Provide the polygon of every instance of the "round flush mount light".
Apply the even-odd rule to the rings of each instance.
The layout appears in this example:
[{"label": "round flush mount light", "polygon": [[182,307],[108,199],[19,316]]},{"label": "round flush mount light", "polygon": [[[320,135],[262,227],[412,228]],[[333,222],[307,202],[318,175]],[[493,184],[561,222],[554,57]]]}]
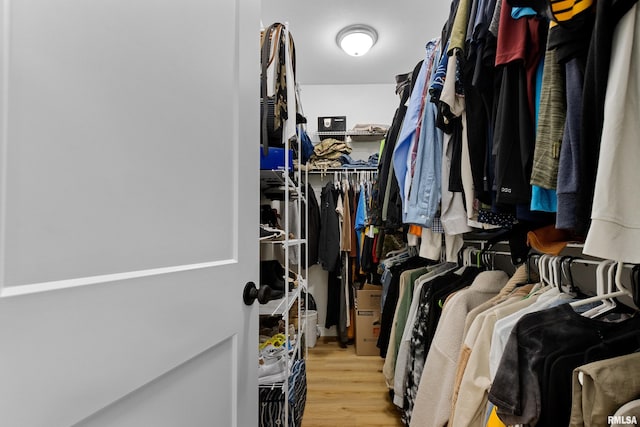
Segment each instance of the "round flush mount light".
[{"label": "round flush mount light", "polygon": [[336,38],[337,45],[348,54],[352,56],[361,56],[367,53],[377,40],[377,32],[371,27],[367,25],[358,24],[346,27],[339,32]]}]

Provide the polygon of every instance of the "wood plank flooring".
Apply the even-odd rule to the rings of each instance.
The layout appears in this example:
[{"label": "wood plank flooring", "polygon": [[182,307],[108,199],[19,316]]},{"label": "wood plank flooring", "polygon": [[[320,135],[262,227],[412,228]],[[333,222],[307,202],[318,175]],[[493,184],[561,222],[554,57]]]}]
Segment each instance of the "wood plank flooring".
[{"label": "wood plank flooring", "polygon": [[354,346],[350,345],[346,348],[340,348],[336,341],[326,341],[319,339],[316,346],[310,349],[306,367],[307,373],[307,394],[306,405],[301,427],[370,427],[374,426],[397,427],[402,426],[400,415],[395,406],[391,403],[382,373],[383,359],[378,356],[356,356]]}]

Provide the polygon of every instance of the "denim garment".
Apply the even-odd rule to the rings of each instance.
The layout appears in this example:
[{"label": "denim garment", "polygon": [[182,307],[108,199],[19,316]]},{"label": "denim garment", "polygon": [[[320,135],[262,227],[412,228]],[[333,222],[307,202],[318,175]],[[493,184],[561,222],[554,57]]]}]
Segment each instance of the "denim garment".
[{"label": "denim garment", "polygon": [[425,83],[427,64],[424,60],[411,94],[407,109],[393,154],[392,163],[393,161],[393,169],[399,186],[403,207],[405,203],[404,197],[405,181],[407,170],[407,160],[412,142],[415,137],[417,126],[421,111],[422,96]]},{"label": "denim garment", "polygon": [[405,186],[409,184],[405,182],[408,169],[407,165],[407,161],[412,143],[416,137],[418,123],[422,113],[423,97],[425,85],[428,78],[427,73],[430,57],[439,44],[439,39],[431,39],[426,46],[426,58],[423,62],[409,99],[409,103],[402,125],[393,154],[393,169],[399,185],[402,204],[404,207],[406,201],[404,196],[406,193]]},{"label": "denim garment", "polygon": [[427,228],[431,227],[435,216],[439,208],[441,196],[442,162],[443,132],[436,126],[437,106],[430,102],[430,95],[425,105],[423,119],[418,146],[415,171],[411,184],[411,189],[403,217],[403,223],[414,224]]}]

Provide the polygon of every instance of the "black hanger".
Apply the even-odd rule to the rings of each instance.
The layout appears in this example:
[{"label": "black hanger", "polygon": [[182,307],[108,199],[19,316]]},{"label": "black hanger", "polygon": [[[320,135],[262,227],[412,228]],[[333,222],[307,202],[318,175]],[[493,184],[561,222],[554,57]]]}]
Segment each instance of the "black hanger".
[{"label": "black hanger", "polygon": [[524,284],[529,284],[533,283],[533,281],[531,273],[531,262],[534,257],[538,258],[538,260],[541,256],[542,255],[536,252],[530,251],[527,256],[526,265],[525,263],[527,277],[526,278],[526,283]]},{"label": "black hanger", "polygon": [[573,277],[571,268],[571,264],[576,257],[566,255],[561,257],[560,262],[560,274],[561,272],[560,281],[561,288],[563,283],[563,278],[566,277],[569,279],[568,288],[569,293],[574,294],[578,292],[578,288],[575,285]]},{"label": "black hanger", "polygon": [[631,287],[633,297],[633,301],[636,307],[640,308],[640,265],[635,265],[632,270],[631,274],[632,288]]}]

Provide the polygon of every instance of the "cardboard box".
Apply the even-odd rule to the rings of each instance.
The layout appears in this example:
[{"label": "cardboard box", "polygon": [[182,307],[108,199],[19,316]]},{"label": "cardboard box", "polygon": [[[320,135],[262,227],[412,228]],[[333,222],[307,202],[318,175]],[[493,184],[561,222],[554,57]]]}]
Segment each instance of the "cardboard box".
[{"label": "cardboard box", "polygon": [[373,285],[368,285],[370,286],[366,288],[361,290],[356,290],[356,303],[355,305],[356,309],[378,310],[379,312],[381,309],[381,302],[382,290],[380,286],[378,286],[372,289]]},{"label": "cardboard box", "polygon": [[380,286],[375,287],[370,286],[365,289],[356,291],[356,341],[355,346],[357,355],[370,356],[380,356],[380,350],[376,345],[380,333],[381,317],[381,299],[382,291]]},{"label": "cardboard box", "polygon": [[359,309],[356,312],[356,339],[355,346],[356,354],[360,356],[380,356],[380,349],[376,346],[380,332],[380,320],[381,318],[379,310]]}]

